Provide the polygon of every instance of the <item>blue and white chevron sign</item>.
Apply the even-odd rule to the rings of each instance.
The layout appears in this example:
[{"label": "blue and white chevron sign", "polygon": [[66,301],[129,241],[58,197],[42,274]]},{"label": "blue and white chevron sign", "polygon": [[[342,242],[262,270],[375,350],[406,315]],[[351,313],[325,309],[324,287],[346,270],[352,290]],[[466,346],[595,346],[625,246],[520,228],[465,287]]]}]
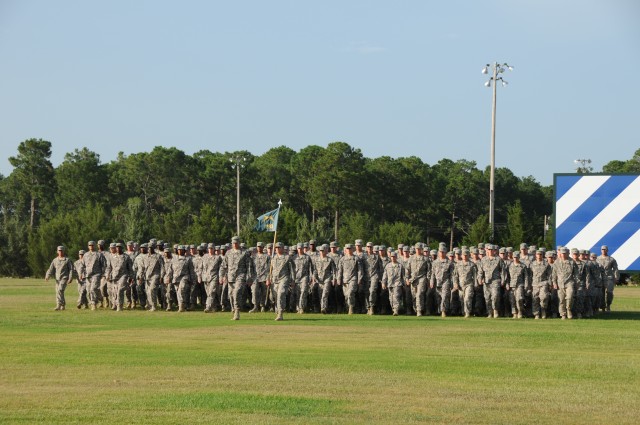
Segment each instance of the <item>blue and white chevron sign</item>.
[{"label": "blue and white chevron sign", "polygon": [[640,175],[595,175],[573,174],[555,174],[555,236],[556,244],[570,248],[587,249],[600,255],[600,247],[607,244],[609,254],[616,259],[619,269],[627,271],[640,271]]}]

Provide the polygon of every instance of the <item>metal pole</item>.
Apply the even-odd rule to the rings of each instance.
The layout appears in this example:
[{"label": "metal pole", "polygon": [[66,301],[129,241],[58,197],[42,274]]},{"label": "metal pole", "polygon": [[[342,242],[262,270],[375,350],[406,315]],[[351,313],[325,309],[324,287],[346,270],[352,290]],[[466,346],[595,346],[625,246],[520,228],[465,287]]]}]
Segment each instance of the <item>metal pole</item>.
[{"label": "metal pole", "polygon": [[240,163],[239,159],[236,159],[237,182],[237,215],[236,220],[237,218],[237,235],[240,236]]},{"label": "metal pole", "polygon": [[495,202],[495,192],[494,188],[495,180],[495,142],[496,120],[497,85],[497,79],[498,65],[496,61],[493,68],[493,91],[492,114],[491,146],[490,182],[490,203],[489,220],[491,231],[491,242],[494,242],[495,234],[495,222],[494,218]]}]

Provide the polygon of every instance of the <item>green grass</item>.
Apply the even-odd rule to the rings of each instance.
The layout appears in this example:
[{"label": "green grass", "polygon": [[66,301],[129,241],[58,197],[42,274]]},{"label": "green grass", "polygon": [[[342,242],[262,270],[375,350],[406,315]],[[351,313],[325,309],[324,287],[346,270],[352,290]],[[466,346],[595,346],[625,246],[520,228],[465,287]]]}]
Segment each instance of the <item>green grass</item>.
[{"label": "green grass", "polygon": [[273,314],[243,314],[239,322],[230,321],[230,313],[123,312],[75,310],[75,283],[67,289],[68,311],[54,313],[54,286],[41,280],[0,279],[0,423],[238,423],[370,424],[475,423],[483,424],[636,423],[640,396],[640,288],[617,288],[613,314],[597,319],[568,321],[552,320],[541,321],[504,319],[322,315],[285,315],[285,322],[273,322]]}]

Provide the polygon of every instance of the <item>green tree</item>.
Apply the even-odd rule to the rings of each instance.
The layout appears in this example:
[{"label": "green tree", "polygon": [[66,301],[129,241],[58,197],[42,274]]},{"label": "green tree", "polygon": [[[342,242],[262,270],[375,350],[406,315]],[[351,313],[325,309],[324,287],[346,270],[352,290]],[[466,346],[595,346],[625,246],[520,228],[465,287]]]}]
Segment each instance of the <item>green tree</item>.
[{"label": "green tree", "polygon": [[520,201],[516,200],[512,205],[507,206],[507,223],[506,230],[501,241],[502,246],[519,247],[519,244],[525,240],[524,212],[521,205]]},{"label": "green tree", "polygon": [[481,214],[471,225],[467,233],[464,237],[462,241],[462,245],[473,246],[482,242],[488,242],[491,236],[491,230],[487,214]]},{"label": "green tree", "polygon": [[56,196],[56,203],[59,208],[73,208],[84,204],[88,202],[95,203],[103,203],[106,201],[105,196],[108,186],[108,178],[105,167],[100,162],[99,155],[85,147],[80,150],[76,149],[71,153],[66,153],[63,161],[55,171],[55,180],[57,185]]},{"label": "green tree", "polygon": [[397,222],[393,223],[384,223],[379,226],[376,233],[376,240],[380,243],[386,244],[387,246],[396,247],[399,243],[408,244],[413,244],[422,240],[422,232],[418,227],[405,222]]}]

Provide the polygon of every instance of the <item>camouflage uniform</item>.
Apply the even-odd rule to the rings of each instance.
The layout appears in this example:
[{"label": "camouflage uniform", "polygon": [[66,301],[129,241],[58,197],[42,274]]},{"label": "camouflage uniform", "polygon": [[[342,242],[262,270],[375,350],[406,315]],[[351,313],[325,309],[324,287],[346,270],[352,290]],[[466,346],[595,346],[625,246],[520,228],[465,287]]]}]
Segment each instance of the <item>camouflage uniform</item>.
[{"label": "camouflage uniform", "polygon": [[[139,284],[135,278],[134,281],[131,285],[128,285],[125,293],[128,306],[133,306],[134,308],[137,303],[144,307],[143,301],[139,296],[142,292],[143,298],[147,298],[144,294],[144,282],[142,282],[142,289],[138,289]],[[133,272],[134,276],[137,276],[136,264],[136,260],[138,253],[134,251],[127,250],[123,254],[128,256],[131,260],[133,268]],[[133,245],[133,242],[127,242],[127,248]]]},{"label": "camouflage uniform", "polygon": [[362,284],[363,275],[361,261],[354,255],[345,255],[339,260],[337,277],[338,285],[342,286],[345,299],[346,299],[350,314],[353,314],[356,304],[356,295],[358,290],[358,286]]},{"label": "camouflage uniform", "polygon": [[324,257],[320,256],[315,260],[314,275],[314,279],[317,283],[321,292],[321,301],[320,305],[322,313],[327,313],[329,306],[329,295],[336,279],[337,271],[337,267],[334,261],[327,256]]},{"label": "camouflage uniform", "polygon": [[572,318],[573,297],[575,292],[576,282],[580,279],[578,266],[573,260],[569,258],[565,260],[559,257],[554,263],[552,267],[552,283],[557,290],[559,299],[559,311],[562,318]]},{"label": "camouflage uniform", "polygon": [[102,295],[100,288],[104,270],[106,269],[106,265],[104,263],[104,258],[102,254],[96,251],[87,251],[82,260],[86,274],[87,288],[87,292],[90,305],[92,309],[95,309],[97,303],[101,301]]},{"label": "camouflage uniform", "polygon": [[77,280],[78,292],[77,308],[80,309],[83,304],[86,308],[88,308],[88,301],[86,279],[86,269],[81,258],[74,262],[74,269]]},{"label": "camouflage uniform", "polygon": [[461,293],[465,317],[470,317],[473,311],[473,303],[475,287],[477,284],[477,280],[478,270],[476,264],[470,260],[466,261],[464,259],[456,263],[454,267],[453,280],[454,286],[458,288]]},{"label": "camouflage uniform", "polygon": [[368,305],[371,313],[373,313],[376,307],[378,299],[378,293],[380,290],[380,281],[384,270],[383,267],[383,263],[380,256],[375,254],[371,255],[367,254],[366,261],[369,289],[369,296]]},{"label": "camouflage uniform", "polygon": [[532,301],[533,305],[532,310],[535,318],[539,318],[542,313],[542,318],[546,318],[546,312],[549,295],[549,283],[551,279],[551,266],[542,258],[539,262],[537,259],[530,263],[530,267],[532,279]]},{"label": "camouflage uniform", "polygon": [[602,309],[605,310],[610,311],[610,307],[614,296],[614,290],[616,283],[620,277],[617,263],[615,259],[608,255],[600,255],[597,260],[598,264],[603,268],[603,290],[602,301],[603,299]]},{"label": "camouflage uniform", "polygon": [[[402,294],[402,288],[405,284],[404,267],[398,262],[391,261],[385,266],[382,278],[382,284],[384,288],[389,290],[392,311],[394,316],[398,316]],[[391,255],[397,255],[395,252]]]},{"label": "camouflage uniform", "polygon": [[146,291],[146,303],[149,309],[154,311],[159,301],[162,306],[165,295],[163,277],[166,273],[165,268],[165,262],[163,256],[155,252],[150,252],[146,254],[140,254],[136,259],[139,265],[137,274],[138,280],[144,282]]},{"label": "camouflage uniform", "polygon": [[[587,264],[579,258],[578,254],[577,259],[573,258],[578,268],[578,272],[575,290],[573,310],[573,314],[578,318],[582,318],[585,313],[585,299],[587,290],[586,285],[587,275],[589,271]],[[575,249],[575,253],[580,254],[576,251]],[[572,254],[574,251],[572,249]]]},{"label": "camouflage uniform", "polygon": [[[144,309],[151,305],[151,298],[148,298],[147,294],[146,279],[144,272],[140,272],[144,267],[144,259],[148,254],[139,253],[134,256],[130,255],[133,261],[133,269],[135,277],[134,283],[132,286],[132,294],[136,294],[136,296],[140,306]],[[153,304],[154,310],[155,308],[155,304]]]},{"label": "camouflage uniform", "polygon": [[256,276],[252,293],[252,302],[255,309],[259,308],[263,312],[267,303],[267,299],[268,295],[266,285],[271,265],[271,258],[267,253],[263,252],[262,253],[256,252],[256,254],[252,257]]},{"label": "camouflage uniform", "polygon": [[194,266],[194,270],[196,274],[196,281],[191,285],[190,292],[190,304],[192,309],[196,309],[198,298],[199,298],[202,306],[205,307],[205,293],[204,282],[202,278],[203,256],[199,253],[191,257]]},{"label": "camouflage uniform", "polygon": [[[337,286],[333,288],[334,300],[336,308],[336,312],[340,313],[344,311],[345,301],[344,295],[344,291],[340,289]],[[336,266],[336,270],[342,257],[339,252],[330,252],[326,255],[333,260]],[[331,244],[333,247],[335,243],[332,242]],[[336,279],[337,277],[337,271],[336,273]]]},{"label": "camouflage uniform", "polygon": [[410,285],[413,305],[417,316],[422,316],[424,309],[425,296],[430,277],[431,267],[430,259],[421,254],[415,253],[417,254],[412,255],[406,263],[406,277],[407,281]]},{"label": "camouflage uniform", "polygon": [[220,275],[228,286],[228,290],[231,307],[235,314],[239,316],[239,311],[242,305],[243,299],[244,288],[249,270],[249,263],[252,259],[239,249],[232,248],[226,252],[221,264]]},{"label": "camouflage uniform", "polygon": [[171,261],[172,281],[176,291],[179,311],[182,312],[189,308],[190,296],[190,285],[197,280],[197,278],[191,257],[179,254],[173,256]]},{"label": "camouflage uniform", "polygon": [[447,258],[438,258],[432,262],[430,282],[430,290],[435,291],[436,300],[440,314],[444,316],[446,315],[450,307],[451,292],[452,286],[452,279],[454,271],[454,263]]},{"label": "camouflage uniform", "polygon": [[514,318],[522,318],[524,313],[524,301],[525,291],[528,274],[526,266],[520,262],[516,263],[514,260],[508,267],[508,275],[507,288],[506,288],[511,308],[511,313]]},{"label": "camouflage uniform", "polygon": [[114,303],[115,304],[114,309],[121,311],[124,303],[126,289],[134,278],[133,265],[130,257],[124,254],[117,253],[112,255],[108,264],[106,272],[107,280],[112,283],[113,287]]},{"label": "camouflage uniform", "polygon": [[297,290],[294,300],[298,301],[296,306],[298,313],[302,313],[306,310],[310,287],[310,283],[312,276],[312,261],[310,256],[303,254],[302,255],[298,254],[294,259],[295,269],[295,279]]},{"label": "camouflage uniform", "polygon": [[56,304],[57,302],[56,310],[64,310],[66,303],[64,294],[66,287],[71,281],[73,279],[74,271],[74,267],[72,261],[66,257],[57,257],[52,261],[49,268],[46,273],[45,278],[48,280],[51,276],[55,276],[56,284]]},{"label": "camouflage uniform", "polygon": [[[368,311],[370,307],[369,303],[370,293],[370,281],[369,279],[370,273],[368,269],[368,263],[367,259],[368,255],[365,251],[357,251],[357,248],[353,255],[356,256],[360,262],[360,267],[362,274],[361,283],[358,285],[356,297],[360,313],[364,313]],[[362,247],[362,240],[356,240],[356,247]]]},{"label": "camouflage uniform", "polygon": [[592,314],[598,313],[602,305],[603,301],[603,286],[605,277],[604,276],[604,271],[600,265],[597,261],[597,257],[594,258],[595,254],[590,257],[590,266],[592,279],[590,283],[589,294],[591,302]]},{"label": "camouflage uniform", "polygon": [[282,313],[286,306],[286,297],[289,285],[295,280],[295,265],[292,259],[288,255],[282,254],[276,254],[271,261],[271,277],[270,281],[275,293],[275,308],[279,318],[282,319]]},{"label": "camouflage uniform", "polygon": [[500,294],[502,286],[504,285],[503,280],[506,273],[504,262],[501,258],[486,256],[481,261],[479,267],[479,277],[484,287],[485,302],[487,307],[489,317],[498,317],[500,304]]}]

